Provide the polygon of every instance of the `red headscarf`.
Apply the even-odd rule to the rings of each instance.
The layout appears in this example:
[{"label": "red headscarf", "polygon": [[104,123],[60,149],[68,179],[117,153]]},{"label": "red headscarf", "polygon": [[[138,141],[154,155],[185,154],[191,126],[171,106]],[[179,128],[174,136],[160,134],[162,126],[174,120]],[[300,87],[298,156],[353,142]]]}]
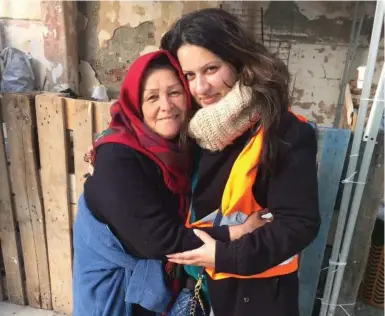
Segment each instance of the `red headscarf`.
[{"label": "red headscarf", "polygon": [[122,85],[119,99],[111,107],[111,112],[112,120],[107,133],[96,140],[94,144],[94,153],[97,148],[103,144],[108,143],[118,143],[126,145],[145,155],[154,161],[161,168],[165,183],[170,190],[175,193],[181,195],[181,207],[180,211],[185,215],[186,197],[190,188],[190,179],[189,175],[190,167],[190,160],[187,153],[181,151],[178,144],[172,141],[165,139],[150,129],[143,121],[141,109],[141,86],[144,74],[150,62],[156,58],[163,56],[167,57],[171,64],[176,70],[187,94],[187,108],[190,109],[191,105],[191,99],[188,84],[176,59],[167,51],[160,50],[142,56],[135,61],[131,66]]}]

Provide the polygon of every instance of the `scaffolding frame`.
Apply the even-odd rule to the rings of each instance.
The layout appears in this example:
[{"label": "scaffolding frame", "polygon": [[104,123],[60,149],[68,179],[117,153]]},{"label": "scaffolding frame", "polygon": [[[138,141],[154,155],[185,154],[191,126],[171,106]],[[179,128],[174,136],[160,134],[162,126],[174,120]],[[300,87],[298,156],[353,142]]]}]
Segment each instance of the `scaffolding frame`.
[{"label": "scaffolding frame", "polygon": [[[345,179],[342,199],[332,253],[329,261],[328,272],[321,307],[320,316],[334,316],[337,308],[342,305],[337,304],[343,279],[344,273],[349,252],[359,209],[361,204],[362,197],[367,179],[368,173],[379,131],[384,109],[384,102],[385,68],[383,67],[376,92],[368,123],[364,135],[365,123],[365,119],[367,114],[370,94],[380,41],[381,34],[385,18],[385,5],[384,1],[378,0],[376,4],[376,9],[369,49],[363,87],[361,96],[357,123]],[[362,144],[364,148],[363,154],[360,154],[360,148]]]}]

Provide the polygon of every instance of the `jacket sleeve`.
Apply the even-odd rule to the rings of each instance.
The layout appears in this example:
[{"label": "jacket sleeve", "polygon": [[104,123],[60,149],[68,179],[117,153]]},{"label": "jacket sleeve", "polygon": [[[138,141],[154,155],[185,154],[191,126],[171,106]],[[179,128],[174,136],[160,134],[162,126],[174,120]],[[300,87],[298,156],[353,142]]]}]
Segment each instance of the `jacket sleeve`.
[{"label": "jacket sleeve", "polygon": [[284,151],[283,155],[279,154],[280,167],[278,172],[273,176],[269,178],[267,192],[267,208],[273,213],[274,221],[233,242],[225,242],[217,241],[216,246],[215,266],[216,272],[231,273],[241,275],[249,275],[261,273],[283,262],[301,251],[313,241],[319,231],[320,219],[318,205],[317,171],[316,162],[317,143],[314,130],[309,124],[296,122],[293,127],[289,127],[284,139],[291,144],[289,149]]},{"label": "jacket sleeve", "polygon": [[[183,222],[178,214],[179,203],[169,203],[165,195],[167,190],[164,184],[162,175],[158,171],[154,163],[145,157],[139,157],[139,154],[121,144],[105,144],[98,149],[94,172],[85,186],[85,196],[91,210],[95,209],[103,218],[126,249],[132,249],[143,258],[160,259],[169,254],[194,249],[202,245],[201,240],[189,229],[185,228]],[[229,241],[229,227],[221,227],[206,230],[212,237],[219,240]],[[168,192],[170,198],[177,198]],[[169,209],[171,205],[175,205],[175,209]]]}]

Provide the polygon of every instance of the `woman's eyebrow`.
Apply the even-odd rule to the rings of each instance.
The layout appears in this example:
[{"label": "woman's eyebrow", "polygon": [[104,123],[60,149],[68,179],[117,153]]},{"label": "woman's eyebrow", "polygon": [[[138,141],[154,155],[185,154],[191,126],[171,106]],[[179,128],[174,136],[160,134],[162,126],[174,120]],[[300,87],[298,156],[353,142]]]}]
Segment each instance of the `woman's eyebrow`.
[{"label": "woman's eyebrow", "polygon": [[[214,60],[209,62],[208,62],[201,67],[199,67],[199,69],[203,69],[214,64],[218,63],[219,61]],[[184,73],[193,72],[193,70],[184,70],[183,68],[183,71]]]},{"label": "woman's eyebrow", "polygon": [[[142,91],[151,92],[157,92],[160,90],[157,88],[152,88],[154,89],[148,88],[150,89],[145,89]],[[167,87],[168,88],[173,88],[178,86],[182,86],[182,84],[180,83],[176,83],[174,84],[173,84]]]},{"label": "woman's eyebrow", "polygon": [[183,85],[179,82],[177,83],[176,83],[172,85],[168,86],[168,88],[173,88],[178,86],[182,86]]}]

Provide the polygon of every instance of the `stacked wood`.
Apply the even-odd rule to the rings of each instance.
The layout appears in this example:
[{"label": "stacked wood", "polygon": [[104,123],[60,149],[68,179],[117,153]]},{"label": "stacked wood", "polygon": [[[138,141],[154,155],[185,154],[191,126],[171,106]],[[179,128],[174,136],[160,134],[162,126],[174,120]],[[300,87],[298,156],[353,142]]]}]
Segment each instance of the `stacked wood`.
[{"label": "stacked wood", "polygon": [[0,243],[2,256],[4,269],[5,275],[0,274],[0,299],[5,299],[12,303],[23,305],[27,304],[37,308],[52,309],[57,312],[70,314],[72,310],[72,226],[75,214],[77,200],[82,190],[86,168],[83,157],[93,140],[94,135],[107,127],[110,118],[109,109],[111,102],[96,102],[66,98],[60,95],[51,93],[30,93],[28,94],[10,94],[4,95],[0,121],[3,127],[0,132]]}]

